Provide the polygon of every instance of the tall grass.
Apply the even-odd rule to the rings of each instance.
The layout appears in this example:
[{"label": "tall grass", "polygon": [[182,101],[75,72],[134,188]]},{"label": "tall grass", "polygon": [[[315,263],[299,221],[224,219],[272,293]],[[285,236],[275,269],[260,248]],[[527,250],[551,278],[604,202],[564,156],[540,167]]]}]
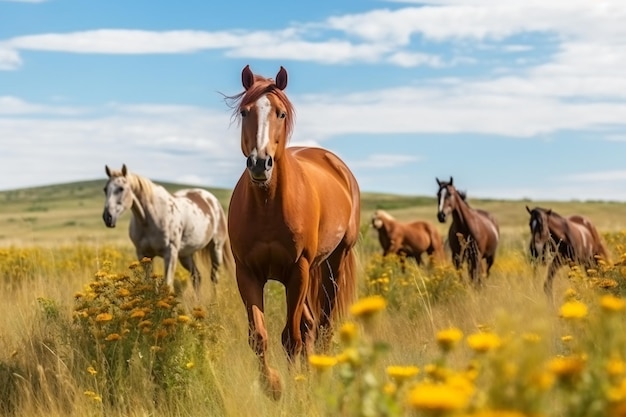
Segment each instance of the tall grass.
[{"label": "tall grass", "polygon": [[363,304],[343,323],[338,323],[331,351],[311,358],[311,368],[290,369],[279,342],[285,315],[284,288],[273,281],[266,288],[266,317],[270,339],[270,361],[279,368],[287,387],[280,401],[269,400],[258,382],[258,366],[247,341],[247,319],[233,277],[223,277],[214,292],[209,279],[203,283],[201,296],[197,301],[182,269],[176,271],[182,294],[172,298],[163,287],[161,262],[135,261],[130,245],[99,246],[82,243],[58,247],[12,247],[0,249],[0,301],[4,314],[0,316],[0,414],[39,416],[295,416],[515,415],[580,416],[626,415],[626,339],[622,296],[625,286],[626,233],[616,232],[604,235],[618,265],[607,264],[597,270],[563,269],[555,281],[556,308],[549,307],[542,289],[545,267],[532,268],[520,243],[504,244],[484,288],[475,291],[466,281],[466,273],[459,274],[448,265],[419,269],[410,262],[404,273],[395,257],[381,258],[374,237],[364,231],[360,247],[359,293]]}]

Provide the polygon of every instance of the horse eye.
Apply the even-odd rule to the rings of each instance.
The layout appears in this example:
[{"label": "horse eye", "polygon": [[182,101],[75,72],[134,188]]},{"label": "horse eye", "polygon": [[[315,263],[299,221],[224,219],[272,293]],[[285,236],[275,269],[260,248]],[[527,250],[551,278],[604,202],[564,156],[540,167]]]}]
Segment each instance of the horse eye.
[{"label": "horse eye", "polygon": [[242,117],[246,117],[248,115],[249,111],[246,109],[242,109],[240,112],[240,113]]},{"label": "horse eye", "polygon": [[279,112],[278,116],[280,119],[284,119],[286,117],[286,113],[284,111],[280,111],[282,112]]},{"label": "horse eye", "polygon": [[107,189],[107,187],[104,187],[103,190],[106,195]]},{"label": "horse eye", "polygon": [[122,187],[118,187],[115,189],[115,193],[118,194],[122,192],[123,192],[123,188]]}]

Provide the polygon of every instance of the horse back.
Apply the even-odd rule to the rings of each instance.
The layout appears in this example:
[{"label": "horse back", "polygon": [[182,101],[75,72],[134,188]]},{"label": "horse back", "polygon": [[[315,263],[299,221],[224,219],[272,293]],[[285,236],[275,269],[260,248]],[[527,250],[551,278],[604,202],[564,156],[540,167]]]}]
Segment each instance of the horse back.
[{"label": "horse back", "polygon": [[307,147],[291,147],[286,149],[302,169],[302,180],[309,183],[317,196],[320,213],[320,231],[327,227],[334,228],[338,222],[346,231],[346,237],[353,245],[358,238],[360,222],[360,191],[358,183],[354,175],[344,162],[333,153],[323,148]]},{"label": "horse back", "polygon": [[206,242],[211,240],[215,237],[219,237],[223,240],[227,234],[225,215],[224,211],[220,203],[215,196],[206,190],[198,188],[177,190],[173,195],[178,201],[183,218],[182,225],[185,234],[199,234],[199,239]]},{"label": "horse back", "polygon": [[589,257],[600,256],[607,262],[609,259],[608,251],[597,229],[589,219],[580,215],[571,215],[567,220],[577,228],[580,235],[581,241],[579,244],[584,247]]}]

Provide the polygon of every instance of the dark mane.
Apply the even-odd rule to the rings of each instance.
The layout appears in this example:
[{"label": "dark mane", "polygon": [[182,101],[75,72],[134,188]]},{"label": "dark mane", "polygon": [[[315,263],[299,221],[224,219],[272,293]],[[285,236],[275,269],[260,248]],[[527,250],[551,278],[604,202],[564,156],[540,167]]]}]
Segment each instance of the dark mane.
[{"label": "dark mane", "polygon": [[228,96],[224,95],[224,99],[226,103],[233,111],[232,118],[240,121],[241,117],[241,110],[257,100],[262,96],[266,94],[272,94],[280,101],[285,108],[285,114],[286,137],[289,139],[293,130],[295,115],[295,109],[283,90],[279,89],[272,78],[268,78],[255,74],[253,84],[249,89],[245,90],[240,93],[233,96]]}]

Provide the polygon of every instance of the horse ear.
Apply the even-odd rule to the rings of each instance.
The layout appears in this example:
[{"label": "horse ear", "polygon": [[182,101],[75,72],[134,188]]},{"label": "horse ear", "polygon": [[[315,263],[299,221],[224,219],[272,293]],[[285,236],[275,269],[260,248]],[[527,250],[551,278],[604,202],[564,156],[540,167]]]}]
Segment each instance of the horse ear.
[{"label": "horse ear", "polygon": [[275,84],[280,90],[284,90],[285,89],[287,85],[288,77],[287,72],[283,66],[281,66],[276,78]]},{"label": "horse ear", "polygon": [[453,178],[451,175],[450,178],[449,185],[453,185]]},{"label": "horse ear", "polygon": [[552,209],[548,209],[546,212],[547,215],[551,215],[552,213]]},{"label": "horse ear", "polygon": [[436,181],[438,185],[439,186],[443,185],[442,184],[440,180],[436,177]]},{"label": "horse ear", "polygon": [[123,164],[122,167],[122,174],[125,178],[126,177],[128,172],[127,168],[125,164]]},{"label": "horse ear", "polygon": [[250,69],[249,65],[246,65],[242,71],[242,84],[245,90],[247,90],[253,85],[254,81],[254,75]]},{"label": "horse ear", "polygon": [[528,206],[527,204],[526,206],[525,206],[528,213],[531,214],[531,211],[529,207]]},{"label": "horse ear", "polygon": [[107,166],[109,165],[105,165],[105,170],[107,177],[111,178],[109,177],[111,177],[111,172],[109,167]]}]

